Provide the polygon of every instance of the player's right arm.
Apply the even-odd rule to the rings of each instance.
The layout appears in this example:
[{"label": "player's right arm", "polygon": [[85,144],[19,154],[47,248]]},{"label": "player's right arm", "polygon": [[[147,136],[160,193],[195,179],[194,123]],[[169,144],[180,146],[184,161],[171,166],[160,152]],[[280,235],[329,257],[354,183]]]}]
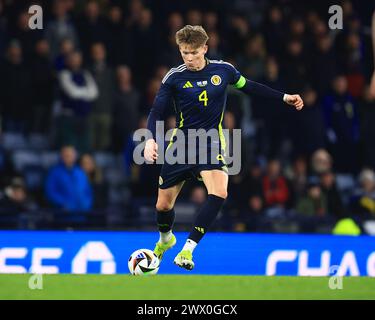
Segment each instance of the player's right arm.
[{"label": "player's right arm", "polygon": [[147,123],[147,129],[151,131],[152,135],[152,138],[147,140],[145,145],[144,156],[147,161],[156,161],[158,156],[158,146],[155,140],[156,138],[156,122],[161,120],[163,116],[165,109],[169,102],[172,96],[172,87],[170,77],[167,79],[163,79],[161,86],[156,96],[152,106],[150,112]]},{"label": "player's right arm", "polygon": [[248,79],[241,75],[240,73],[234,66],[227,63],[230,67],[230,83],[236,88],[242,91],[247,94],[252,95],[256,95],[265,98],[269,98],[278,100],[283,101],[289,105],[294,106],[297,110],[301,110],[304,105],[302,98],[297,94],[288,94],[279,91],[257,82]]}]

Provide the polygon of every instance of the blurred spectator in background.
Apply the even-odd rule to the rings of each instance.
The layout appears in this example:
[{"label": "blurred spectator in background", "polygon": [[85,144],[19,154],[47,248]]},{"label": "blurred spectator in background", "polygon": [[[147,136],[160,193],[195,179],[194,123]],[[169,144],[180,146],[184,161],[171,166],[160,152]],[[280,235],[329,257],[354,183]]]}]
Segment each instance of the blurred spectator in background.
[{"label": "blurred spectator in background", "polygon": [[[275,101],[270,102],[269,100],[258,97],[255,97],[251,99],[254,103],[253,114],[255,118],[263,120],[263,125],[258,128],[258,133],[261,137],[261,142],[259,146],[260,152],[269,157],[276,157],[280,155],[282,143],[286,138],[288,123],[290,121],[290,111],[280,102]],[[268,57],[265,67],[265,74],[261,82],[271,87],[281,91],[284,90],[282,81],[281,81],[279,73],[279,65],[274,57]]]},{"label": "blurred spectator in background", "polygon": [[59,75],[59,81],[62,97],[62,108],[61,115],[58,122],[59,127],[58,136],[59,145],[69,144],[75,146],[79,151],[83,152],[89,150],[88,125],[88,117],[92,109],[93,103],[98,96],[98,88],[90,72],[86,70],[82,69],[82,54],[76,51],[68,55],[67,60],[68,69],[61,71]]},{"label": "blurred spectator in background", "polygon": [[31,57],[34,52],[34,49],[37,41],[42,38],[41,30],[34,30],[30,29],[29,24],[29,20],[30,16],[27,11],[24,11],[19,14],[17,18],[17,23],[15,27],[10,30],[10,34],[11,38],[17,39],[20,43],[23,50],[24,57],[27,58]]},{"label": "blurred spectator in background", "polygon": [[66,1],[62,0],[55,0],[53,3],[53,9],[54,19],[49,22],[46,26],[45,31],[45,37],[50,45],[52,61],[56,58],[59,52],[60,45],[62,40],[66,39],[70,39],[76,49],[78,46],[78,38],[75,26],[68,16],[68,12],[69,8]]},{"label": "blurred spectator in background", "polygon": [[54,66],[56,71],[59,72],[67,68],[66,62],[67,60],[68,55],[74,52],[75,50],[75,46],[71,39],[67,38],[62,40],[61,41],[59,45],[59,51],[54,61]]},{"label": "blurred spectator in background", "polygon": [[133,69],[138,71],[134,75],[134,80],[138,86],[142,87],[147,81],[151,75],[154,68],[154,63],[152,59],[150,59],[150,52],[156,52],[160,49],[158,46],[158,42],[159,36],[157,33],[158,29],[154,27],[153,22],[153,14],[150,9],[143,8],[140,14],[139,19],[135,25],[131,29],[131,33],[134,40],[132,44],[134,52],[135,57],[137,57],[134,63],[134,67]]},{"label": "blurred spectator in background", "polygon": [[36,43],[33,57],[31,63],[32,89],[33,98],[32,101],[32,112],[30,121],[31,123],[31,131],[34,132],[45,133],[45,134],[49,133],[51,123],[52,107],[55,91],[55,74],[53,70],[51,62],[49,58],[50,51],[48,42],[43,39]]},{"label": "blurred spectator in background", "polygon": [[372,75],[370,87],[370,94],[375,100],[375,9],[372,16],[372,23],[371,28],[372,32],[372,41],[373,57],[373,61],[374,69]]},{"label": "blurred spectator in background", "polygon": [[367,86],[364,91],[362,99],[360,105],[360,121],[361,139],[363,146],[363,165],[371,168],[375,170],[375,150],[374,146],[375,136],[375,94],[373,98],[371,95],[369,86]]},{"label": "blurred spectator in background", "polygon": [[359,175],[359,188],[354,191],[351,200],[351,209],[354,215],[362,219],[375,218],[375,174],[373,170],[369,169],[363,169]]},{"label": "blurred spectator in background", "polygon": [[265,20],[263,30],[264,28],[264,33],[267,45],[267,49],[272,55],[280,57],[282,54],[286,35],[284,31],[285,29],[285,25],[283,19],[283,13],[279,6],[272,6],[267,13]]},{"label": "blurred spectator in background", "polygon": [[90,56],[90,52],[94,43],[106,43],[108,38],[108,34],[107,23],[105,19],[101,14],[101,9],[98,1],[92,0],[88,0],[85,5],[84,12],[78,16],[77,20],[75,23],[77,31],[79,37],[80,47],[82,50],[83,56],[86,61]]},{"label": "blurred spectator in background", "polygon": [[298,214],[298,215],[302,215],[299,218],[301,230],[303,232],[315,232],[317,227],[324,219],[328,215],[327,206],[327,200],[325,196],[322,192],[319,182],[319,178],[315,176],[310,177],[308,182],[306,195],[300,199],[297,203],[295,208]]},{"label": "blurred spectator in background", "polygon": [[292,39],[287,42],[286,55],[283,61],[282,68],[282,73],[284,76],[285,86],[284,91],[297,92],[301,92],[306,81],[310,81],[308,71],[309,62],[304,54],[304,49],[302,41],[296,39]]},{"label": "blurred spectator in background", "polygon": [[91,210],[93,206],[93,191],[86,173],[76,164],[77,158],[77,153],[73,146],[64,146],[61,150],[61,162],[50,169],[45,184],[45,194],[47,199],[52,206],[70,212],[86,212]]},{"label": "blurred spectator in background", "polygon": [[2,122],[3,130],[10,132],[19,132],[26,133],[30,127],[28,120],[33,111],[31,107],[32,95],[31,89],[32,87],[32,82],[30,70],[25,63],[22,49],[20,43],[14,39],[8,45],[4,63],[0,67],[0,105],[2,105],[1,113],[3,117]]},{"label": "blurred spectator in background", "polygon": [[221,40],[219,35],[216,31],[212,31],[208,33],[209,38],[207,44],[209,49],[208,54],[207,54],[210,59],[217,60],[222,60],[224,57],[224,55],[221,49],[220,44]]},{"label": "blurred spectator in background", "polygon": [[114,77],[113,70],[107,65],[106,56],[106,50],[103,43],[94,43],[91,48],[91,57],[92,63],[90,69],[98,88],[98,98],[93,103],[89,119],[90,137],[90,145],[92,150],[106,150],[110,147],[111,137],[112,113],[114,86]]},{"label": "blurred spectator in background", "polygon": [[291,126],[292,137],[294,144],[294,152],[297,154],[303,154],[310,157],[312,153],[318,149],[325,147],[325,125],[322,111],[318,101],[317,100],[317,92],[310,86],[308,86],[303,89],[302,95],[305,105],[302,111],[291,115],[293,126]]},{"label": "blurred spectator in background", "polygon": [[239,67],[242,71],[244,76],[250,79],[257,81],[264,78],[265,74],[266,54],[266,50],[263,36],[258,33],[246,41],[244,50],[244,54],[239,55],[237,59]]},{"label": "blurred spectator in background", "polygon": [[340,219],[348,215],[347,213],[340,195],[336,184],[335,177],[334,173],[328,171],[320,174],[320,185],[322,193],[325,198],[327,202],[327,209],[328,213],[334,216],[335,218]]},{"label": "blurred spectator in background", "polygon": [[116,70],[117,88],[114,95],[113,102],[113,134],[112,143],[114,151],[119,152],[124,148],[133,132],[136,128],[139,116],[140,98],[140,94],[137,89],[133,86],[131,69],[126,66],[119,66]]},{"label": "blurred spectator in background", "polygon": [[238,14],[235,14],[230,16],[229,26],[227,31],[226,44],[226,50],[228,56],[233,57],[239,53],[239,52],[243,52],[244,46],[248,37],[251,33],[250,27],[245,17]]},{"label": "blurred spectator in background", "polygon": [[108,194],[108,187],[105,183],[102,170],[97,165],[92,155],[88,154],[83,154],[79,160],[79,164],[81,168],[86,174],[93,190],[93,198],[94,202],[92,207],[96,209],[100,208],[104,208],[107,206]]},{"label": "blurred spectator in background", "polygon": [[14,215],[31,211],[37,209],[37,207],[35,203],[29,199],[25,183],[22,178],[18,177],[14,177],[9,184],[0,195],[0,205],[1,211],[0,209],[1,214]]},{"label": "blurred spectator in background", "polygon": [[333,92],[325,97],[323,101],[323,109],[325,120],[326,132],[329,143],[329,149],[335,160],[335,169],[339,172],[355,172],[358,167],[358,155],[359,125],[359,120],[357,106],[347,89],[347,81],[344,75],[338,75],[333,81]]},{"label": "blurred spectator in background", "polygon": [[285,174],[289,181],[290,181],[292,197],[293,197],[292,202],[293,204],[306,194],[305,193],[307,185],[308,173],[308,168],[307,161],[305,156],[298,156],[293,162],[291,167],[287,169],[286,174]]},{"label": "blurred spectator in background", "polygon": [[290,195],[288,184],[286,178],[282,175],[281,170],[281,165],[278,159],[271,159],[268,163],[266,173],[262,180],[262,184],[263,192],[265,200],[265,206],[268,208],[274,207],[282,209],[286,208]]},{"label": "blurred spectator in background", "polygon": [[332,170],[332,166],[333,164],[331,155],[324,149],[317,149],[313,154],[311,158],[311,175],[319,175],[326,172],[330,172]]},{"label": "blurred spectator in background", "polygon": [[201,186],[194,186],[191,192],[190,199],[191,202],[198,207],[200,207],[205,202],[207,197],[207,193],[205,188]]},{"label": "blurred spectator in background", "polygon": [[[327,94],[331,86],[332,81],[334,77],[337,72],[337,62],[336,62],[332,38],[327,34],[325,34],[317,39],[316,40],[316,45],[313,52],[312,59],[312,63],[311,67],[312,77],[313,84],[316,89],[319,96]],[[325,72],[321,72],[322,69]]]},{"label": "blurred spectator in background", "polygon": [[129,31],[125,26],[123,21],[124,17],[123,12],[120,6],[115,5],[109,8],[108,17],[108,35],[106,41],[107,46],[108,50],[108,58],[112,65],[118,65],[122,64],[133,65],[134,56],[133,52],[133,48],[131,44],[132,40],[131,35]]},{"label": "blurred spectator in background", "polygon": [[4,6],[2,1],[0,1],[0,54],[1,58],[3,56],[6,45],[7,37],[8,37],[7,32],[7,18],[4,14]]}]

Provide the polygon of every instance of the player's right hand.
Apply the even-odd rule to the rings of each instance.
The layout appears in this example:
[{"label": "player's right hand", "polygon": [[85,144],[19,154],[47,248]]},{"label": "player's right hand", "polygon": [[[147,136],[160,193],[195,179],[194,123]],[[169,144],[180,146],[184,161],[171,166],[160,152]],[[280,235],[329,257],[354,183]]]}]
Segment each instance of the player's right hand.
[{"label": "player's right hand", "polygon": [[146,160],[147,161],[152,162],[156,161],[158,157],[158,152],[157,154],[158,148],[158,146],[154,139],[150,139],[146,141],[146,143],[144,152],[144,156]]}]

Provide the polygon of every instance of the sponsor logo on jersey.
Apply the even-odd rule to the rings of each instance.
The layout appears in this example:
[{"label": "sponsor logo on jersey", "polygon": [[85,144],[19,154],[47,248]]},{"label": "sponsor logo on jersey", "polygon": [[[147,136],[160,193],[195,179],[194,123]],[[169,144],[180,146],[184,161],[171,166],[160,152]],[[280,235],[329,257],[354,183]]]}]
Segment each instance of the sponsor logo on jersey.
[{"label": "sponsor logo on jersey", "polygon": [[211,83],[216,86],[220,85],[222,81],[221,77],[218,75],[213,75],[211,78]]},{"label": "sponsor logo on jersey", "polygon": [[207,86],[207,83],[209,82],[205,81],[198,81],[197,84],[199,87],[203,87]]}]

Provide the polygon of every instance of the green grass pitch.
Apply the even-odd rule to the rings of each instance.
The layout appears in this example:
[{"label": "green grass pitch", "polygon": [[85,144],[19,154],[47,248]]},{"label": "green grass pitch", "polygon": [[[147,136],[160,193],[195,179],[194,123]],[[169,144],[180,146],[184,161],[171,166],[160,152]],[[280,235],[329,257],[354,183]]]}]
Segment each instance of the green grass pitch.
[{"label": "green grass pitch", "polygon": [[43,289],[30,290],[29,285],[30,274],[14,275],[0,274],[0,299],[107,299],[146,300],[150,299],[163,300],[197,300],[206,299],[210,300],[253,299],[357,299],[375,299],[375,278],[363,277],[344,277],[342,283],[342,289],[333,290],[329,288],[329,277],[323,277],[243,276],[206,276],[194,275],[188,276],[162,275],[143,277],[127,275],[70,275],[66,274],[52,275],[43,275]]}]

